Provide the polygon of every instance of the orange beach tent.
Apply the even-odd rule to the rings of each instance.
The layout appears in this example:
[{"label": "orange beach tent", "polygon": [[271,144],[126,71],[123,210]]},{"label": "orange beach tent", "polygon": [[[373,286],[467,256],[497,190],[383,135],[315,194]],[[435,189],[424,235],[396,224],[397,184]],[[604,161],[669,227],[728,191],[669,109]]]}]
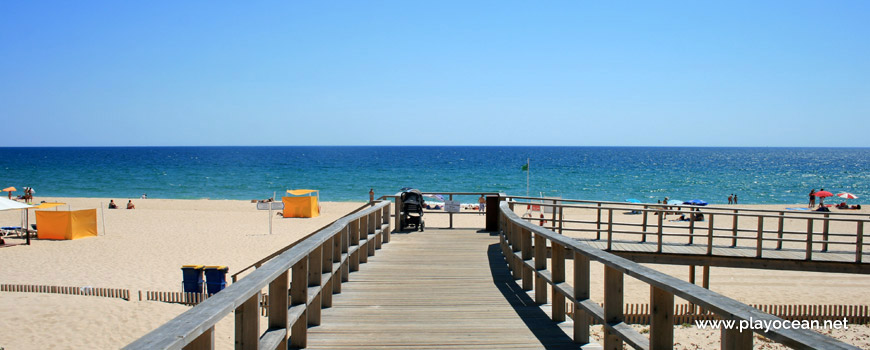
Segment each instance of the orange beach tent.
[{"label": "orange beach tent", "polygon": [[68,211],[36,211],[37,235],[39,239],[62,240],[69,240],[89,237],[98,235],[97,228],[97,213],[96,209],[86,209],[88,210]]},{"label": "orange beach tent", "polygon": [[301,189],[299,190],[287,190],[286,192],[292,196],[282,196],[282,201],[284,205],[283,213],[283,217],[297,217],[308,218],[320,216],[319,203],[319,190],[311,190]]}]

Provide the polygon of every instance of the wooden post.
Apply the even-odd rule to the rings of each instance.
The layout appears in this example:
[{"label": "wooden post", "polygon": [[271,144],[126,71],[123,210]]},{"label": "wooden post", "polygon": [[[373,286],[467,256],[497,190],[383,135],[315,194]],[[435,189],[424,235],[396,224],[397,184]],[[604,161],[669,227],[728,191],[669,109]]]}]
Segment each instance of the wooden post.
[{"label": "wooden post", "polygon": [[861,263],[863,259],[863,221],[857,221],[856,244],[856,262]]},{"label": "wooden post", "polygon": [[557,213],[556,214],[557,206],[557,200],[554,199],[552,202],[553,204],[552,208],[551,206],[552,211],[551,230],[555,230],[556,229],[556,225]]},{"label": "wooden post", "polygon": [[689,222],[689,237],[688,244],[692,246],[694,239],[695,219],[695,214],[693,209],[691,207],[690,210],[689,215],[690,213]]},{"label": "wooden post", "polygon": [[658,217],[658,228],[657,233],[658,237],[657,248],[657,252],[660,253],[662,252],[663,228],[663,221],[664,211],[660,211]]},{"label": "wooden post", "polygon": [[289,301],[288,297],[289,281],[289,272],[285,272],[269,284],[268,300],[268,308],[269,312],[268,321],[268,329],[286,329],[287,331],[283,339],[279,344],[278,348],[284,349],[287,348],[287,337],[290,333],[290,326],[288,320],[288,313]]},{"label": "wooden post", "polygon": [[[537,271],[547,270],[547,253],[546,240],[545,236],[534,234],[534,264],[536,272]],[[535,272],[535,284],[534,288],[535,292],[535,302],[538,304],[546,304],[548,297],[548,289],[546,280]]]},{"label": "wooden post", "polygon": [[650,350],[656,350],[673,349],[674,339],[673,335],[674,331],[674,295],[671,293],[651,285],[650,296]]},{"label": "wooden post", "polygon": [[368,219],[368,215],[359,217],[359,226],[358,231],[360,246],[358,252],[359,260],[360,264],[367,263],[369,245],[372,243],[368,238],[368,232],[369,228]]},{"label": "wooden post", "polygon": [[[449,217],[449,228],[453,229],[453,212],[450,212],[448,213]],[[450,194],[449,196],[449,200],[452,201],[453,201],[453,194]]]},{"label": "wooden post", "polygon": [[589,258],[574,249],[573,254],[574,268],[573,273],[575,297],[574,310],[574,342],[580,344],[588,344],[590,333],[590,316],[580,307],[578,302],[590,299],[590,262]]},{"label": "wooden post", "polygon": [[395,214],[394,225],[395,229],[400,231],[404,229],[403,224],[402,210],[403,204],[401,200],[401,196],[395,196]]},{"label": "wooden post", "polygon": [[[336,238],[335,237],[328,239],[322,246],[322,256],[321,273],[324,274],[331,274],[333,270],[333,249],[334,245],[333,240]],[[322,282],[323,287],[320,294],[321,296],[322,308],[328,308],[332,306],[332,299],[333,290],[332,277],[330,276],[330,278]]]},{"label": "wooden post", "polygon": [[710,266],[708,265],[703,265],[702,270],[702,287],[706,289],[709,289],[710,279]]},{"label": "wooden post", "polygon": [[371,220],[372,232],[376,234],[375,243],[374,248],[378,250],[382,248],[382,242],[383,236],[382,232],[379,233],[382,225],[381,223],[382,219],[380,216],[380,210],[372,213],[374,220]]},{"label": "wooden post", "polygon": [[363,248],[359,246],[360,244],[359,234],[360,228],[360,221],[361,220],[357,219],[350,222],[350,228],[349,232],[350,242],[350,246],[357,246],[357,250],[350,255],[349,260],[349,271],[354,272],[359,270],[361,259],[360,254],[361,256],[360,250]]},{"label": "wooden post", "polygon": [[[350,248],[351,242],[351,232],[350,227],[346,226],[340,231],[341,239],[340,238],[341,247],[341,254],[348,254]],[[345,262],[341,266],[341,282],[345,282],[349,281],[350,264],[352,260],[352,256],[347,256]],[[357,267],[358,270],[358,264]]]},{"label": "wooden post", "polygon": [[[321,287],[322,283],[321,277],[322,275],[322,246],[312,250],[309,256],[308,279],[308,287]],[[322,289],[320,294],[314,298],[313,302],[308,307],[308,326],[316,326],[321,324],[321,299],[323,294]]]},{"label": "wooden post", "polygon": [[757,238],[756,256],[758,258],[762,258],[763,239],[763,218],[760,214],[757,218],[758,221],[757,226],[757,235],[756,240]]},{"label": "wooden post", "polygon": [[566,300],[565,296],[556,289],[555,285],[565,282],[565,247],[555,242],[551,242],[552,250],[552,272],[553,286],[551,290],[553,298],[552,305],[552,319],[557,322],[561,322],[566,320],[565,314]]},{"label": "wooden post", "polygon": [[612,209],[608,209],[608,216],[607,237],[607,251],[611,251],[612,247],[612,231],[613,211]]},{"label": "wooden post", "polygon": [[641,242],[646,242],[646,236],[648,217],[648,206],[644,204],[644,208],[642,222],[642,229],[643,233]]},{"label": "wooden post", "polygon": [[827,252],[828,250],[829,227],[829,222],[830,222],[829,218],[830,214],[826,213],[824,214],[823,225],[823,233],[822,252]]},{"label": "wooden post", "polygon": [[563,224],[564,218],[564,207],[560,206],[558,207],[559,213],[559,217],[558,232],[560,235],[563,234],[563,230],[564,222]]},{"label": "wooden post", "polygon": [[[342,237],[347,228],[342,228],[337,235],[332,238],[333,244],[333,250],[332,248],[333,255],[332,260],[333,264],[341,262],[342,246]],[[342,272],[345,268],[343,264],[339,264],[338,270],[335,273],[332,286],[333,288],[332,293],[337,294],[341,293],[342,276]]]},{"label": "wooden post", "polygon": [[376,220],[373,212],[372,214],[367,215],[368,227],[366,235],[368,241],[367,246],[367,256],[374,256],[376,252],[376,249],[379,249],[379,245],[378,238],[375,234],[376,230],[375,229]]},{"label": "wooden post", "polygon": [[601,202],[596,205],[598,206],[597,213],[597,231],[596,240],[600,240],[601,236]]},{"label": "wooden post", "polygon": [[806,255],[805,260],[811,260],[812,258],[813,233],[813,219],[808,217],[807,224],[807,230],[806,245],[805,250],[806,248]]},{"label": "wooden post", "polygon": [[235,349],[241,350],[244,349],[257,349],[259,345],[259,307],[260,293],[259,291],[235,309]]},{"label": "wooden post", "polygon": [[[623,273],[620,271],[605,265],[604,270],[604,322],[611,324],[617,324],[624,321],[623,304],[624,297],[623,278]],[[605,326],[604,331],[604,349],[612,350],[623,349],[623,341],[619,336],[610,332]]]},{"label": "wooden post", "polygon": [[783,238],[784,226],[784,212],[779,212],[778,225],[778,240],[776,250],[780,250],[782,249],[783,241],[782,243]]},{"label": "wooden post", "polygon": [[714,234],[714,216],[711,212],[708,215],[709,222],[708,223],[708,238],[707,255],[712,255],[713,246]]},{"label": "wooden post", "polygon": [[521,246],[522,262],[520,262],[519,266],[522,271],[522,288],[527,291],[533,289],[533,273],[532,269],[526,266],[525,261],[531,260],[533,255],[531,232],[527,229],[521,227]]},{"label": "wooden post", "polygon": [[721,350],[735,350],[752,349],[753,345],[752,346],[753,340],[752,331],[748,330],[745,330],[741,332],[737,329],[726,329],[723,327],[721,331]]},{"label": "wooden post", "polygon": [[[292,266],[292,275],[290,293],[290,306],[303,305],[307,304],[308,288],[308,259],[304,258]],[[290,343],[290,347],[303,348],[307,347],[307,330],[308,324],[307,317],[308,313],[306,309],[302,314],[291,326]]]},{"label": "wooden post", "polygon": [[734,208],[733,213],[734,211],[732,226],[732,242],[731,247],[735,247],[737,245],[738,225],[738,210]]},{"label": "wooden post", "polygon": [[[696,266],[694,265],[689,265],[689,277],[688,281],[692,284],[696,284]],[[691,313],[694,313],[696,309],[696,305],[694,303],[690,302],[689,302],[688,306],[691,311]]]},{"label": "wooden post", "polygon": [[521,251],[522,244],[520,238],[521,234],[521,230],[518,224],[512,222],[511,225],[512,229],[510,231],[510,238],[509,242],[511,247],[512,252],[511,259],[508,261],[512,263],[512,277],[516,280],[521,279],[523,274],[523,268],[522,261],[516,259],[516,253]]},{"label": "wooden post", "polygon": [[390,206],[388,204],[384,209],[383,214],[382,212],[383,224],[387,226],[384,230],[383,235],[383,243],[389,243],[391,239],[391,228],[390,224],[389,219]]},{"label": "wooden post", "polygon": [[[210,327],[190,343],[183,347],[184,350],[210,350],[214,349],[214,327]],[[286,340],[285,343],[281,343],[286,346]],[[284,314],[286,315],[286,311]]]}]

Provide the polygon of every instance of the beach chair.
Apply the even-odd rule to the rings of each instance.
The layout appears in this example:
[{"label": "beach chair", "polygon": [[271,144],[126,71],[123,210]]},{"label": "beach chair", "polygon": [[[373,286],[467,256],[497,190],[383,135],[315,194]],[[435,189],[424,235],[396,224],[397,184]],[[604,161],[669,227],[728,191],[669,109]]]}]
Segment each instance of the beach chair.
[{"label": "beach chair", "polygon": [[7,237],[13,235],[20,236],[22,231],[22,227],[4,227],[0,228],[0,236]]}]

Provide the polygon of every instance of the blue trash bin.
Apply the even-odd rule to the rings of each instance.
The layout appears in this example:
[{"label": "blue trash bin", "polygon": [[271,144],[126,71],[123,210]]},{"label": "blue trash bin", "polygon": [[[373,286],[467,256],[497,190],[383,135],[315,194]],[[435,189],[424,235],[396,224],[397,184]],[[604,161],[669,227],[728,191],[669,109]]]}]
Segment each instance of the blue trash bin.
[{"label": "blue trash bin", "polygon": [[226,274],[228,271],[228,266],[205,266],[203,270],[206,278],[206,285],[207,293],[210,295],[214,294],[220,291],[226,287]]},{"label": "blue trash bin", "polygon": [[183,292],[188,293],[202,293],[203,287],[203,265],[183,265],[181,269],[183,273]]}]

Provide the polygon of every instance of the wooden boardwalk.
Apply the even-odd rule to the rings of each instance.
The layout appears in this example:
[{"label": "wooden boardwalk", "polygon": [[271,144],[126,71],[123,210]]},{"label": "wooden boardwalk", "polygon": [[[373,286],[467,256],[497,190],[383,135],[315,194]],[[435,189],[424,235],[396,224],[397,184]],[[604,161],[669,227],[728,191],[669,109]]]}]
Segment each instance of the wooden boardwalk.
[{"label": "wooden boardwalk", "polygon": [[470,230],[441,230],[431,229],[424,232],[393,233],[391,241],[356,272],[350,275],[350,281],[343,284],[342,293],[334,296],[333,307],[322,310],[322,325],[309,329],[309,349],[579,349],[562,327],[571,332],[572,322],[555,323],[512,279],[498,244],[498,236]]}]

